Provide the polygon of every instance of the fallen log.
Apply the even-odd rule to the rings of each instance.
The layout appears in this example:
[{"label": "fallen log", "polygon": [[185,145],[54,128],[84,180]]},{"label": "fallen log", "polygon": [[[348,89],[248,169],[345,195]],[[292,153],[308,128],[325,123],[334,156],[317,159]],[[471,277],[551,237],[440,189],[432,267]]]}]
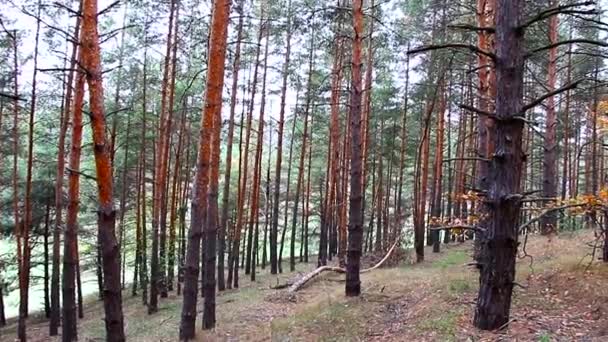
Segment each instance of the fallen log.
[{"label": "fallen log", "polygon": [[[307,283],[323,272],[329,271],[343,274],[347,272],[344,268],[333,266],[322,266],[317,268],[300,279],[291,285],[287,291],[291,293],[296,292],[299,290]],[[383,258],[377,264],[372,267],[365,269],[361,270],[360,273],[366,273],[374,270],[378,268],[387,261],[394,250],[398,244],[399,240],[397,240],[391,247]]]}]

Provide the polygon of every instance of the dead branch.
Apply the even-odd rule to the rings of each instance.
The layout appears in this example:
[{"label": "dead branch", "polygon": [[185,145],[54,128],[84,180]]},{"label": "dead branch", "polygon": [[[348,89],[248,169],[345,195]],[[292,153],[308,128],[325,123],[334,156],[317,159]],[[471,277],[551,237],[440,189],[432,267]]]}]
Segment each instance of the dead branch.
[{"label": "dead branch", "polygon": [[537,222],[543,217],[553,212],[567,209],[577,207],[581,207],[586,205],[586,203],[579,203],[575,204],[572,204],[560,206],[559,207],[549,208],[539,215],[523,224],[518,228],[518,232],[521,232],[528,227],[533,224]]},{"label": "dead branch", "polygon": [[448,25],[448,28],[464,30],[468,30],[478,32],[496,33],[495,32],[495,28],[493,27],[481,27],[468,24],[455,24],[451,25]]},{"label": "dead branch", "polygon": [[577,2],[558,6],[549,8],[540,12],[526,21],[526,22],[519,26],[518,29],[523,30],[535,23],[549,18],[556,15],[563,14],[583,14],[587,15],[592,14],[596,14],[596,10],[578,10],[573,8],[579,7],[590,6],[595,5],[595,1],[585,1],[583,2]]},{"label": "dead branch", "polygon": [[549,98],[559,94],[578,87],[578,85],[585,79],[580,79],[557,89],[551,92],[545,94],[534,100],[522,108],[521,113],[524,113],[529,110],[540,104],[545,100]]},{"label": "dead branch", "polygon": [[482,49],[476,46],[468,44],[452,43],[450,44],[430,45],[417,48],[408,51],[407,54],[415,54],[428,51],[444,49],[465,49],[477,54],[481,54],[490,58],[494,61],[496,60],[496,55],[493,53]]},{"label": "dead branch", "polygon": [[533,50],[527,53],[523,58],[527,58],[533,55],[533,54],[554,48],[564,45],[573,44],[587,44],[604,47],[608,47],[608,43],[596,40],[588,39],[582,39],[572,39],[560,41],[553,44],[547,45]]},{"label": "dead branch", "polygon": [[[307,283],[314,278],[323,272],[330,271],[338,273],[346,273],[346,270],[344,268],[332,266],[322,266],[309,273],[291,285],[287,291],[291,293],[296,292],[300,289]],[[360,274],[366,273],[374,270],[378,268],[386,262],[396,247],[399,243],[399,240],[397,240],[388,251],[384,257],[374,266],[360,271]]]}]

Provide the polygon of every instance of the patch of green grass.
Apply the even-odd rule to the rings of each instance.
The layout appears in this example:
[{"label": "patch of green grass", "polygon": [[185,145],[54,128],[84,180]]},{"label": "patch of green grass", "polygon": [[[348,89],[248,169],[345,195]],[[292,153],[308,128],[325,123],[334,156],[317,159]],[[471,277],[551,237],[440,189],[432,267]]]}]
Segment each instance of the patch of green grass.
[{"label": "patch of green grass", "polygon": [[365,325],[357,323],[364,320],[364,314],[359,303],[355,301],[345,301],[347,302],[329,303],[321,303],[308,307],[301,311],[287,318],[272,320],[271,325],[272,341],[292,340],[290,338],[306,336],[307,334],[314,335],[317,340],[322,341],[350,341],[357,340],[357,336],[361,336],[362,332],[359,329]]},{"label": "patch of green grass", "polygon": [[454,341],[456,336],[455,336],[457,329],[457,322],[458,312],[453,311],[447,312],[437,311],[437,315],[423,321],[417,326],[418,329],[429,332],[430,331],[434,332],[437,334],[441,341]]},{"label": "patch of green grass", "polygon": [[472,286],[470,282],[466,279],[454,279],[448,282],[448,289],[450,293],[454,295],[458,295],[466,293],[471,291],[472,290]]},{"label": "patch of green grass", "polygon": [[455,250],[453,251],[449,251],[441,258],[433,263],[433,267],[436,267],[444,269],[454,266],[461,265],[467,262],[470,258],[465,251],[461,250]]},{"label": "patch of green grass", "polygon": [[551,342],[551,340],[550,336],[547,332],[543,332],[539,337],[538,342]]}]

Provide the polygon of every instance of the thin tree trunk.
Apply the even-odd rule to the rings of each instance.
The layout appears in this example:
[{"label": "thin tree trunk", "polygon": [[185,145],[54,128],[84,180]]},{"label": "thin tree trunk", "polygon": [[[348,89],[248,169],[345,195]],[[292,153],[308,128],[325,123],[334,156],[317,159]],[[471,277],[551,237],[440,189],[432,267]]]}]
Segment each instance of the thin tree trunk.
[{"label": "thin tree trunk", "polygon": [[291,177],[293,153],[293,148],[295,136],[295,131],[298,113],[297,110],[297,104],[294,113],[293,123],[291,131],[288,162],[287,179],[286,193],[285,204],[285,209],[283,225],[281,240],[278,257],[278,264],[279,272],[282,273],[282,259],[284,247],[286,233],[287,231],[288,213],[290,193]]},{"label": "thin tree trunk", "polygon": [[[51,312],[49,328],[49,336],[55,336],[58,334],[58,328],[61,321],[59,291],[60,281],[60,238],[62,229],[63,197],[63,188],[65,165],[65,141],[69,124],[74,78],[74,72],[78,50],[78,42],[73,42],[69,67],[71,71],[68,73],[66,90],[61,117],[61,123],[58,143],[56,176],[55,183],[55,226],[53,231],[52,270],[51,293]],[[81,18],[77,15],[74,31],[74,36],[79,38],[80,32],[80,26]],[[80,1],[80,12],[82,5],[82,1]]]},{"label": "thin tree trunk", "polygon": [[29,300],[30,272],[31,252],[29,241],[32,222],[32,182],[34,151],[33,152],[36,102],[37,89],[38,55],[40,27],[41,0],[38,0],[37,18],[34,53],[34,69],[32,77],[32,85],[31,92],[30,109],[28,125],[28,147],[25,191],[24,198],[24,217],[21,229],[22,249],[23,249],[19,272],[19,284],[20,294],[19,309],[18,332],[19,339],[23,342],[27,341],[26,332],[26,320],[28,316]]},{"label": "thin tree trunk", "polygon": [[84,101],[85,73],[79,72],[76,78],[74,103],[73,110],[71,148],[69,161],[68,192],[68,202],[66,218],[66,228],[64,234],[64,248],[62,292],[63,312],[63,317],[62,340],[65,342],[77,341],[76,305],[75,294],[75,279],[78,262],[77,252],[79,199],[80,174],[80,163],[82,139],[83,123],[82,110]]},{"label": "thin tree trunk", "polygon": [[[266,87],[268,63],[269,35],[269,29],[266,27],[266,39],[264,57],[263,61],[264,65],[262,80],[261,101],[258,122],[258,132],[254,168],[254,177],[251,197],[253,202],[250,209],[249,236],[250,242],[252,233],[256,242],[253,246],[248,245],[247,258],[247,264],[249,264],[251,273],[251,280],[255,282],[255,275],[257,248],[259,217],[259,204],[262,162],[264,133],[264,122],[266,99]],[[268,25],[267,21],[264,25]],[[247,274],[247,265],[246,272]]]},{"label": "thin tree trunk", "polygon": [[[170,8],[169,21],[165,55],[161,93],[161,99],[160,128],[156,146],[155,157],[154,185],[152,227],[153,231],[152,240],[151,270],[150,281],[150,298],[148,308],[148,313],[151,314],[158,311],[158,296],[166,297],[164,274],[166,231],[166,224],[165,185],[168,154],[169,136],[172,109],[168,107],[168,102],[169,80],[171,69],[171,59],[174,22],[177,5],[177,0],[172,0]],[[167,147],[167,153],[164,152]]]},{"label": "thin tree trunk", "polygon": [[287,10],[287,22],[286,41],[285,60],[283,65],[282,76],[281,98],[278,127],[277,156],[275,170],[275,174],[273,198],[272,223],[270,234],[270,254],[271,274],[276,274],[278,269],[277,262],[277,243],[280,196],[281,180],[281,174],[283,147],[283,136],[285,117],[286,98],[291,52],[292,25],[291,0],[289,0]]},{"label": "thin tree trunk", "polygon": [[313,56],[314,54],[314,39],[311,39],[311,45],[309,59],[309,72],[307,89],[306,102],[304,112],[304,124],[302,138],[302,144],[300,154],[299,168],[294,203],[292,218],[292,222],[290,252],[290,271],[295,272],[295,251],[296,229],[298,214],[298,206],[302,189],[303,178],[305,171],[304,166],[305,156],[306,158],[309,119],[310,109],[312,98],[312,75],[314,68]]},{"label": "thin tree trunk", "polygon": [[[237,103],[238,81],[241,64],[241,43],[243,36],[243,23],[244,21],[243,0],[240,0],[235,7],[235,10],[239,16],[237,28],[237,38],[235,50],[235,54],[233,63],[230,112],[226,152],[224,184],[222,195],[222,209],[220,229],[218,233],[219,246],[218,257],[218,290],[222,292],[225,288],[224,257],[226,247],[225,238],[230,207],[230,192],[233,142],[235,113]],[[228,262],[231,262],[230,257]]]},{"label": "thin tree trunk", "polygon": [[49,227],[50,205],[50,198],[47,202],[45,211],[43,244],[44,254],[44,303],[45,317],[50,319],[50,289],[49,285],[50,279],[50,272],[49,267],[50,263],[49,250]]},{"label": "thin tree trunk", "polygon": [[247,196],[247,183],[249,163],[249,147],[251,135],[251,128],[255,97],[257,90],[257,85],[259,70],[259,60],[261,49],[261,42],[264,32],[263,24],[265,6],[262,3],[261,8],[260,23],[257,40],[254,71],[252,84],[251,95],[247,116],[245,140],[242,150],[244,157],[242,161],[242,170],[239,188],[237,211],[236,233],[233,245],[234,264],[233,269],[233,286],[238,289],[238,258],[241,236],[241,231],[244,224],[244,216],[245,218],[244,208],[245,200]]},{"label": "thin tree trunk", "polygon": [[[440,95],[440,104],[437,116],[436,141],[434,166],[433,181],[433,194],[431,206],[431,220],[436,224],[441,221],[442,203],[442,191],[443,169],[444,130],[445,126],[444,113],[445,115],[446,105],[445,91],[443,88]],[[434,253],[440,252],[440,230],[432,230],[431,233]],[[431,224],[432,227],[435,224]]]},{"label": "thin tree trunk", "polygon": [[[556,111],[555,98],[552,96],[547,99],[546,121],[544,134],[543,165],[543,182],[542,186],[544,198],[556,199],[557,193],[558,174],[557,163],[557,115]],[[549,62],[547,68],[547,92],[555,91],[557,75],[557,47],[549,49]],[[540,222],[540,229],[542,234],[546,235],[556,231],[557,227],[557,215],[555,211],[542,216]],[[558,16],[555,15],[549,18],[549,44],[555,44],[558,40]],[[549,5],[552,7],[556,6],[556,1],[549,0]]]}]

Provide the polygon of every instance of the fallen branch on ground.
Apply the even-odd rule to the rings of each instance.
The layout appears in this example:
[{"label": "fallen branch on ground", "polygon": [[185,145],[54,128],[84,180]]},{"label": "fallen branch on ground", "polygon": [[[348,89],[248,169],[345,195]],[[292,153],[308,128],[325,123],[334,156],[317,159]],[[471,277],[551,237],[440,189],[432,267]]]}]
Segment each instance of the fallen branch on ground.
[{"label": "fallen branch on ground", "polygon": [[[306,275],[291,285],[287,291],[291,293],[296,292],[300,289],[307,283],[314,278],[320,274],[326,271],[330,271],[338,273],[346,273],[346,269],[340,267],[332,266],[321,266]],[[399,240],[397,240],[391,247],[383,258],[377,264],[370,268],[364,269],[360,271],[360,274],[369,272],[374,270],[378,268],[386,262],[398,244]]]}]

